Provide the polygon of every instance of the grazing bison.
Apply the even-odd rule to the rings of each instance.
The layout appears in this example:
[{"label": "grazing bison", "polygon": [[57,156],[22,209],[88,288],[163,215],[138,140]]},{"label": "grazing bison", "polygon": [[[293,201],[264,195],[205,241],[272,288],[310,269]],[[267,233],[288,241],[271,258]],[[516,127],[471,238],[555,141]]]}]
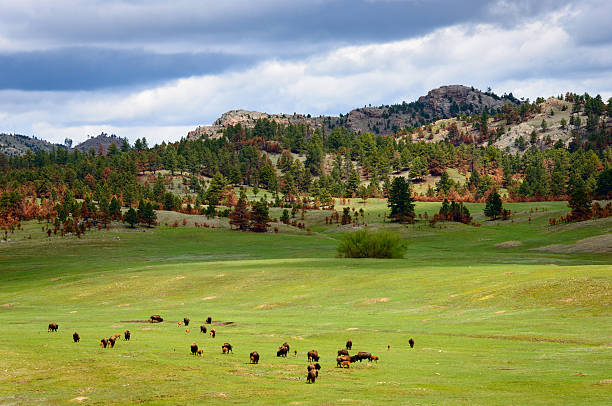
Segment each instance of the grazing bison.
[{"label": "grazing bison", "polygon": [[288,349],[287,347],[283,346],[279,346],[278,349],[277,353],[277,357],[287,357]]},{"label": "grazing bison", "polygon": [[415,343],[413,338],[410,338],[408,342],[409,342],[410,347],[413,348]]},{"label": "grazing bison", "polygon": [[198,346],[195,342],[193,343],[192,343],[190,347],[192,355],[196,355],[198,351]]},{"label": "grazing bison", "polygon": [[48,331],[51,332],[57,332],[58,328],[58,324],[56,323],[49,323],[48,327]]},{"label": "grazing bison", "polygon": [[390,344],[388,344],[387,349],[390,350]]},{"label": "grazing bison", "polygon": [[350,340],[351,339],[347,340],[346,344],[346,348],[347,350],[351,350],[352,349],[352,345],[353,345],[352,341]]},{"label": "grazing bison", "polygon": [[212,323],[212,319],[210,316],[206,318],[205,322],[206,324],[210,324]]},{"label": "grazing bison", "polygon": [[291,351],[290,350],[290,345],[286,342],[285,342],[281,345],[287,348],[287,352]]},{"label": "grazing bison", "polygon": [[317,351],[316,350],[312,350],[307,353],[309,362],[315,361],[318,362],[319,360],[319,356]]},{"label": "grazing bison", "polygon": [[309,371],[308,372],[307,379],[307,383],[311,383],[314,384],[316,380],[317,374],[315,370],[311,370]]},{"label": "grazing bison", "polygon": [[341,366],[342,368],[347,367],[345,368],[350,368],[350,366],[351,362],[349,361],[342,361]]},{"label": "grazing bison", "polygon": [[131,337],[131,334],[129,330],[126,330],[124,333],[124,339],[125,341],[129,341]]},{"label": "grazing bison", "polygon": [[203,349],[198,349],[197,351],[197,355],[200,356],[204,355],[203,354]]},{"label": "grazing bison", "polygon": [[351,360],[353,358],[347,355],[341,355],[336,358],[337,362],[337,366],[340,367],[342,363],[342,362],[346,361],[351,362],[355,362]]},{"label": "grazing bison", "polygon": [[80,341],[80,337],[78,333],[76,332],[74,332],[73,335],[73,339],[74,343],[78,342]]},{"label": "grazing bison", "polygon": [[360,360],[359,356],[357,355],[352,355],[354,356],[350,356],[350,361],[351,363],[355,363],[356,361]]},{"label": "grazing bison", "polygon": [[211,337],[211,338],[215,338],[216,334],[216,332],[214,328],[212,328],[209,333]]},{"label": "grazing bison", "polygon": [[258,353],[259,352],[254,351],[250,353],[250,362],[254,364],[258,364],[259,358],[260,357]]},{"label": "grazing bison", "polygon": [[100,346],[103,348],[107,348],[108,344],[109,343],[107,338],[102,338],[100,342]]},{"label": "grazing bison", "polygon": [[225,354],[231,352],[233,352],[232,347],[233,346],[229,343],[225,342],[222,346],[222,352]]},{"label": "grazing bison", "polygon": [[371,355],[371,353],[367,352],[358,352],[357,357],[360,362],[365,359],[370,359]]},{"label": "grazing bison", "polygon": [[183,323],[183,321],[178,321],[177,323],[177,327],[181,327]]},{"label": "grazing bison", "polygon": [[202,333],[206,333],[207,331],[207,329],[205,325],[201,325],[200,328],[200,332]]},{"label": "grazing bison", "polygon": [[108,338],[108,343],[110,344],[111,348],[115,348],[114,347],[116,340],[115,336],[112,336]]},{"label": "grazing bison", "polygon": [[316,371],[315,372],[317,378],[318,376],[318,372],[321,368],[320,364],[318,363],[310,363],[307,368],[308,373],[309,372],[312,370]]},{"label": "grazing bison", "polygon": [[341,349],[342,350],[338,350],[337,355],[339,356],[343,355],[347,355],[348,356],[349,354],[347,350]]},{"label": "grazing bison", "polygon": [[159,323],[163,322],[163,318],[159,315],[153,315],[149,318],[149,322],[154,323]]},{"label": "grazing bison", "polygon": [[190,320],[189,318],[185,317],[183,320],[183,321],[185,325],[185,326],[189,326]]},{"label": "grazing bison", "polygon": [[376,363],[379,359],[379,357],[377,356],[372,355],[369,359],[369,361],[376,361]]},{"label": "grazing bison", "polygon": [[186,334],[190,333],[190,329],[188,327],[185,331]]}]

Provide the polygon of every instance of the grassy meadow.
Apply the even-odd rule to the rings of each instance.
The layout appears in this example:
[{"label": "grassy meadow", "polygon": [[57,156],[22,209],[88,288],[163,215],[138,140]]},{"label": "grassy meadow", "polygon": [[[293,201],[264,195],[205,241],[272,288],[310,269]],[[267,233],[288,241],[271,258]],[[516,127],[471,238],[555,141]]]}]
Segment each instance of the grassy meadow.
[{"label": "grassy meadow", "polygon": [[[467,204],[480,227],[441,222],[433,228],[423,222],[407,226],[383,223],[385,203],[376,199],[352,199],[350,207],[365,208],[364,222],[374,229],[386,228],[402,234],[410,246],[404,260],[344,259],[335,257],[338,239],[353,227],[325,224],[326,211],[305,212],[304,220],[312,232],[279,225],[279,233],[255,234],[185,226],[129,229],[118,224],[108,231],[93,231],[78,239],[72,236],[46,238],[35,221],[0,245],[0,404],[254,404],[304,404],[509,405],[608,405],[612,403],[612,285],[611,218],[549,227],[547,218],[567,213],[566,202],[506,204],[514,213],[511,221],[484,221],[481,204]],[[335,368],[336,353],[350,337],[354,351],[367,351],[381,358],[377,363],[359,362],[346,369]],[[307,352],[313,348],[320,352],[322,369],[315,385],[306,385]],[[114,349],[100,349],[100,338],[130,329],[132,340],[118,342]],[[198,333],[206,317],[211,315],[217,338]],[[417,203],[417,213],[437,213],[440,203]],[[292,347],[288,358],[276,358],[276,348],[286,340]],[[203,357],[191,356],[188,346],[195,341],[204,351]],[[144,322],[151,314],[161,314],[166,321],[157,325]],[[190,333],[175,323],[185,317],[191,318]],[[258,365],[248,364],[251,350],[262,355]],[[231,342],[234,353],[221,354],[221,343]],[[169,221],[184,215],[160,212],[159,216]],[[51,321],[59,323],[58,333],[46,332]],[[81,343],[71,342],[74,331],[81,335]],[[408,347],[409,337],[415,338],[415,349]],[[270,216],[279,218],[281,210],[275,209]]]}]

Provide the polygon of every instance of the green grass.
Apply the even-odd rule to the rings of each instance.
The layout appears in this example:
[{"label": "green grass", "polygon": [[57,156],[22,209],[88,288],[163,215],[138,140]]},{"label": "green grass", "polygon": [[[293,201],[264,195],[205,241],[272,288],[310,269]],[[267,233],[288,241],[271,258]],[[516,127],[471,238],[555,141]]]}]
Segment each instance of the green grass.
[{"label": "green grass", "polygon": [[[0,404],[63,404],[84,396],[85,404],[187,404],[218,403],[243,404],[443,404],[454,405],[575,404],[608,405],[612,393],[612,335],[612,254],[564,253],[531,250],[553,244],[567,244],[611,231],[612,219],[548,227],[548,218],[568,211],[565,202],[507,204],[515,213],[514,222],[483,221],[481,228],[440,222],[435,229],[423,223],[409,226],[381,224],[384,203],[371,198],[366,205],[369,227],[390,229],[400,233],[410,244],[404,260],[336,259],[338,239],[350,226],[325,225],[325,212],[307,212],[305,220],[316,232],[297,232],[262,235],[186,227],[161,227],[144,231],[116,227],[108,231],[87,233],[81,240],[71,237],[45,239],[35,221],[0,246],[0,375]],[[381,358],[378,363],[359,362],[348,370],[335,369],[335,354],[349,337],[354,343],[353,351],[369,351]],[[306,385],[306,351],[318,349],[323,369],[315,385]],[[120,341],[114,349],[99,349],[100,338],[131,329],[132,341]],[[215,340],[198,332],[199,326],[209,314],[215,321],[234,323],[218,326]],[[287,340],[298,357],[276,358],[276,347]],[[158,312],[168,321],[155,325],[125,321],[143,320]],[[418,203],[417,213],[438,211],[439,203]],[[194,341],[204,348],[204,358],[189,355],[189,345]],[[175,323],[187,315],[193,321],[189,335]],[[248,365],[248,354],[255,349],[262,356],[259,365]],[[221,344],[228,340],[234,347],[234,354],[221,355]],[[53,320],[59,324],[59,333],[47,333],[46,325]],[[480,216],[482,205],[468,205],[473,214]],[[520,240],[521,244],[500,248],[498,243]],[[70,337],[77,330],[83,340],[75,345]],[[407,344],[410,336],[417,342],[413,350]],[[351,206],[362,207],[359,199],[352,199]]]}]

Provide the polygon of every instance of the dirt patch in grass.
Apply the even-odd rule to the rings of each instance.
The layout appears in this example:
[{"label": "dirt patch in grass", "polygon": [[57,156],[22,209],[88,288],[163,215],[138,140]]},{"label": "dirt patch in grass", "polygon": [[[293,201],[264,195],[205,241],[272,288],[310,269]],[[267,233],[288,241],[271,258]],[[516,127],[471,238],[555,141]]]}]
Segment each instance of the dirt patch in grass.
[{"label": "dirt patch in grass", "polygon": [[224,321],[213,321],[213,323],[211,324],[218,326],[224,326],[233,325],[236,323],[232,321],[222,322]]},{"label": "dirt patch in grass", "polygon": [[389,302],[392,300],[388,298],[373,298],[365,301],[365,304],[371,304],[380,303]]},{"label": "dirt patch in grass", "polygon": [[497,248],[510,248],[515,247],[522,246],[522,242],[518,241],[506,241],[496,245]]},{"label": "dirt patch in grass", "polygon": [[555,244],[532,249],[534,251],[539,251],[559,253],[608,253],[612,252],[612,234],[606,234],[587,238],[577,241],[572,244]]},{"label": "dirt patch in grass", "polygon": [[148,320],[130,320],[126,321],[120,321],[120,323],[143,323],[150,324]]}]

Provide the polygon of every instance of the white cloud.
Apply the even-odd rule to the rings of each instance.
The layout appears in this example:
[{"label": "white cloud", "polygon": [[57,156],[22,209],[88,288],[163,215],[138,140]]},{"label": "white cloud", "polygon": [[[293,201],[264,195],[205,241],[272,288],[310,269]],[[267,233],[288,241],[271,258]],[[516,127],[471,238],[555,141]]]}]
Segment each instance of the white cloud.
[{"label": "white cloud", "polygon": [[583,47],[577,44],[561,22],[571,17],[568,10],[566,15],[557,15],[511,28],[505,28],[489,24],[447,27],[418,38],[380,44],[343,47],[324,54],[297,61],[269,60],[243,71],[187,78],[150,89],[83,92],[0,92],[0,116],[7,115],[1,122],[10,127],[0,130],[26,133],[60,142],[67,136],[79,140],[102,131],[128,137],[132,140],[143,135],[153,142],[178,139],[199,124],[210,123],[222,113],[230,109],[239,108],[282,113],[338,114],[369,103],[374,105],[413,100],[433,88],[447,84],[465,84],[484,89],[489,86],[499,93],[512,92],[518,97],[550,96],[568,91],[600,93],[606,98],[612,96],[612,45],[605,43]]}]

